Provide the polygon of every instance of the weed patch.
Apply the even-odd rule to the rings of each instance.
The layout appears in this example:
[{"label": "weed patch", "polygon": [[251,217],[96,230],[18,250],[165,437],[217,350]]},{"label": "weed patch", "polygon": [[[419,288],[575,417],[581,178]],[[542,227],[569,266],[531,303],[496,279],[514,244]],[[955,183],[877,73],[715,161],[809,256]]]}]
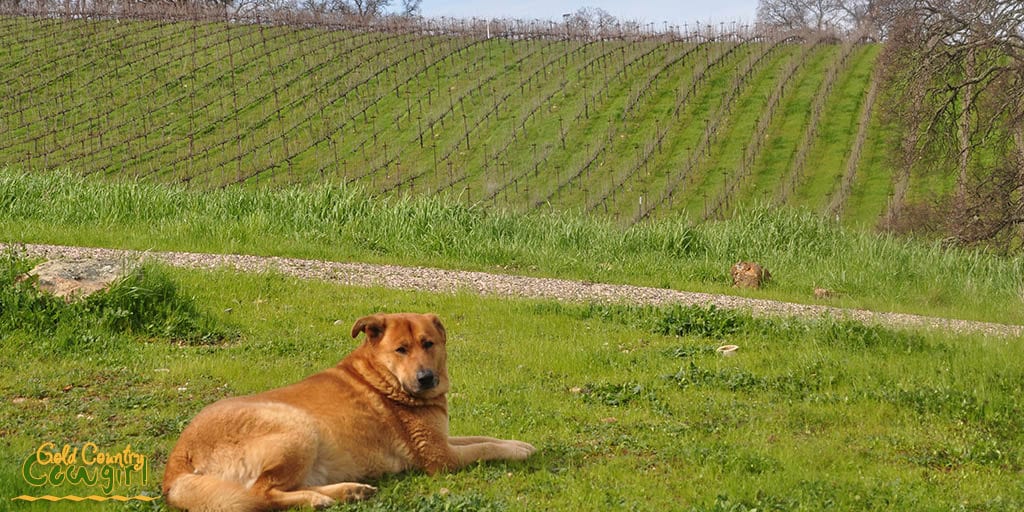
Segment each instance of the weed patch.
[{"label": "weed patch", "polygon": [[[686,306],[677,304],[665,306],[610,304],[592,304],[577,306],[556,304],[552,306],[564,314],[572,314],[581,319],[595,319],[632,327],[653,334],[721,341],[739,336],[788,339],[795,341],[808,341],[852,351],[885,350],[909,353],[942,347],[929,343],[923,335],[844,319],[795,320],[783,318],[756,318],[744,311],[723,309],[713,306]],[[683,358],[714,353],[717,345],[688,344],[672,350],[672,356]]]},{"label": "weed patch", "polygon": [[580,392],[584,402],[592,404],[601,404],[614,407],[623,406],[639,398],[645,398],[654,401],[658,398],[653,392],[646,391],[643,385],[632,383],[626,383],[624,384],[595,384],[584,386]]},{"label": "weed patch", "polygon": [[694,305],[644,306],[616,304],[589,304],[580,308],[577,314],[582,319],[596,318],[637,328],[655,334],[677,336],[694,336],[704,338],[721,339],[739,332],[755,322],[749,314],[740,311],[720,309],[713,305],[705,306]]},{"label": "weed patch", "polygon": [[753,499],[738,499],[723,495],[718,495],[712,503],[706,506],[698,506],[690,508],[690,512],[750,512],[794,510],[800,502],[796,499],[770,495],[759,491]]},{"label": "weed patch", "polygon": [[725,310],[710,306],[706,307],[696,306],[674,306],[663,310],[663,314],[655,318],[652,331],[659,334],[681,336],[691,335],[706,338],[720,339],[736,333],[749,321],[749,316],[745,315],[734,310]]},{"label": "weed patch", "polygon": [[711,355],[715,354],[717,347],[713,346],[681,346],[672,349],[670,352],[671,356],[678,358],[687,358]]},{"label": "weed patch", "polygon": [[1024,409],[1012,396],[1004,397],[980,398],[976,391],[959,388],[949,384],[923,385],[913,387],[900,385],[883,387],[876,393],[874,398],[912,410],[921,415],[935,415],[955,418],[959,421],[982,427],[999,438],[1007,441],[1015,440],[1024,429]]}]

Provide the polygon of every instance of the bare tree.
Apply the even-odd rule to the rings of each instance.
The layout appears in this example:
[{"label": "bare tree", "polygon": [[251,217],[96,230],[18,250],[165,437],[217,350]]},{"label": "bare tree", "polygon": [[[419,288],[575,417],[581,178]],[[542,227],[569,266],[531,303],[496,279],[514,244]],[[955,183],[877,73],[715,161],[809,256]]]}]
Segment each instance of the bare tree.
[{"label": "bare tree", "polygon": [[918,142],[904,151],[903,161],[912,162],[918,172],[939,172],[951,174],[956,186],[952,196],[945,198],[942,207],[949,211],[946,228],[951,237],[962,242],[994,241],[1005,247],[1021,246],[1020,226],[1024,226],[1024,3],[1017,0],[890,0],[890,11],[896,13],[887,41],[884,61],[891,90],[895,91],[888,112],[898,112],[895,121]]},{"label": "bare tree", "polygon": [[903,14],[909,9],[911,4],[917,0],[872,0],[871,5],[869,10],[869,14],[878,32],[878,36],[884,41],[891,29],[895,26],[903,23],[907,20],[902,19]]},{"label": "bare tree", "polygon": [[[228,0],[234,2],[240,11],[242,6],[255,7],[256,10],[285,11],[294,10],[307,12],[316,15],[328,13],[355,16],[363,18],[375,18],[384,16],[388,14],[388,9],[392,4],[392,0]],[[404,15],[413,15],[419,12],[421,0],[401,0],[401,5],[397,14]]]},{"label": "bare tree", "polygon": [[852,4],[859,0],[759,0],[757,12],[758,23],[764,26],[793,30],[810,29],[822,31],[841,27],[847,22],[848,10],[846,3]]},{"label": "bare tree", "polygon": [[878,9],[876,0],[841,0],[841,6],[845,20],[854,31],[861,32],[869,31],[878,26]]},{"label": "bare tree", "polygon": [[591,7],[582,7],[567,17],[565,21],[568,31],[573,34],[591,37],[600,37],[609,35],[618,22],[617,18],[601,8]]},{"label": "bare tree", "polygon": [[[366,18],[375,18],[387,15],[392,4],[392,0],[304,0],[302,5],[311,4],[325,12],[340,14],[346,14]],[[416,15],[420,10],[422,0],[401,0],[401,4],[396,14],[407,16]]]},{"label": "bare tree", "polygon": [[883,38],[892,17],[885,9],[910,0],[758,0],[757,21],[760,26],[793,30],[814,30],[821,31],[844,30],[862,35],[879,39]]},{"label": "bare tree", "polygon": [[422,0],[402,0],[401,14],[407,16],[419,15],[420,11]]},{"label": "bare tree", "polygon": [[337,0],[333,3],[337,6],[334,10],[344,12],[348,11],[360,17],[377,17],[382,15],[389,4],[391,0]]}]

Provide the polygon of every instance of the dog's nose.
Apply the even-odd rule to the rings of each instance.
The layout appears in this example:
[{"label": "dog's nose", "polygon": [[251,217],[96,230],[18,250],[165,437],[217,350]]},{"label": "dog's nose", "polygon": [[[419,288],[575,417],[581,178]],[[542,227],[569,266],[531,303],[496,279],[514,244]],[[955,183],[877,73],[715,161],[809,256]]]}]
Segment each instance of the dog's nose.
[{"label": "dog's nose", "polygon": [[422,391],[435,387],[438,383],[437,377],[433,371],[428,369],[422,369],[417,371],[416,377]]}]

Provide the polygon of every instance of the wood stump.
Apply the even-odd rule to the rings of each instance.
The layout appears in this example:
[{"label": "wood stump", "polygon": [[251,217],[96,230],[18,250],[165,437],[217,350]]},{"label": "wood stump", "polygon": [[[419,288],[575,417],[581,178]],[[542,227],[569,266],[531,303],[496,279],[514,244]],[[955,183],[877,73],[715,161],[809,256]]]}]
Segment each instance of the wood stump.
[{"label": "wood stump", "polygon": [[771,276],[769,271],[757,263],[753,262],[740,261],[733,265],[730,270],[734,287],[757,289],[770,280]]}]

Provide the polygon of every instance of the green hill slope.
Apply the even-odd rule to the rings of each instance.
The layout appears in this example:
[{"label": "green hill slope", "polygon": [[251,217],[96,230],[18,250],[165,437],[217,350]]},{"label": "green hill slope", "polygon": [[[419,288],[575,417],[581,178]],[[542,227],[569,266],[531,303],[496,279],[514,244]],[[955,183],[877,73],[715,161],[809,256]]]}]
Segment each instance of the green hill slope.
[{"label": "green hill slope", "polygon": [[[357,182],[380,194],[451,194],[468,203],[484,202],[516,210],[543,208],[580,210],[630,223],[653,217],[723,218],[760,201],[803,206],[838,215],[852,224],[872,225],[883,212],[893,177],[885,155],[891,136],[863,107],[878,54],[878,46],[764,37],[655,37],[609,40],[426,34],[411,30],[360,30],[323,26],[258,25],[220,21],[158,21],[0,17],[0,133],[0,164],[26,170],[66,168],[83,175],[187,183],[200,189],[233,186],[274,187],[292,183]],[[848,163],[862,123],[864,145],[853,164]]]}]

